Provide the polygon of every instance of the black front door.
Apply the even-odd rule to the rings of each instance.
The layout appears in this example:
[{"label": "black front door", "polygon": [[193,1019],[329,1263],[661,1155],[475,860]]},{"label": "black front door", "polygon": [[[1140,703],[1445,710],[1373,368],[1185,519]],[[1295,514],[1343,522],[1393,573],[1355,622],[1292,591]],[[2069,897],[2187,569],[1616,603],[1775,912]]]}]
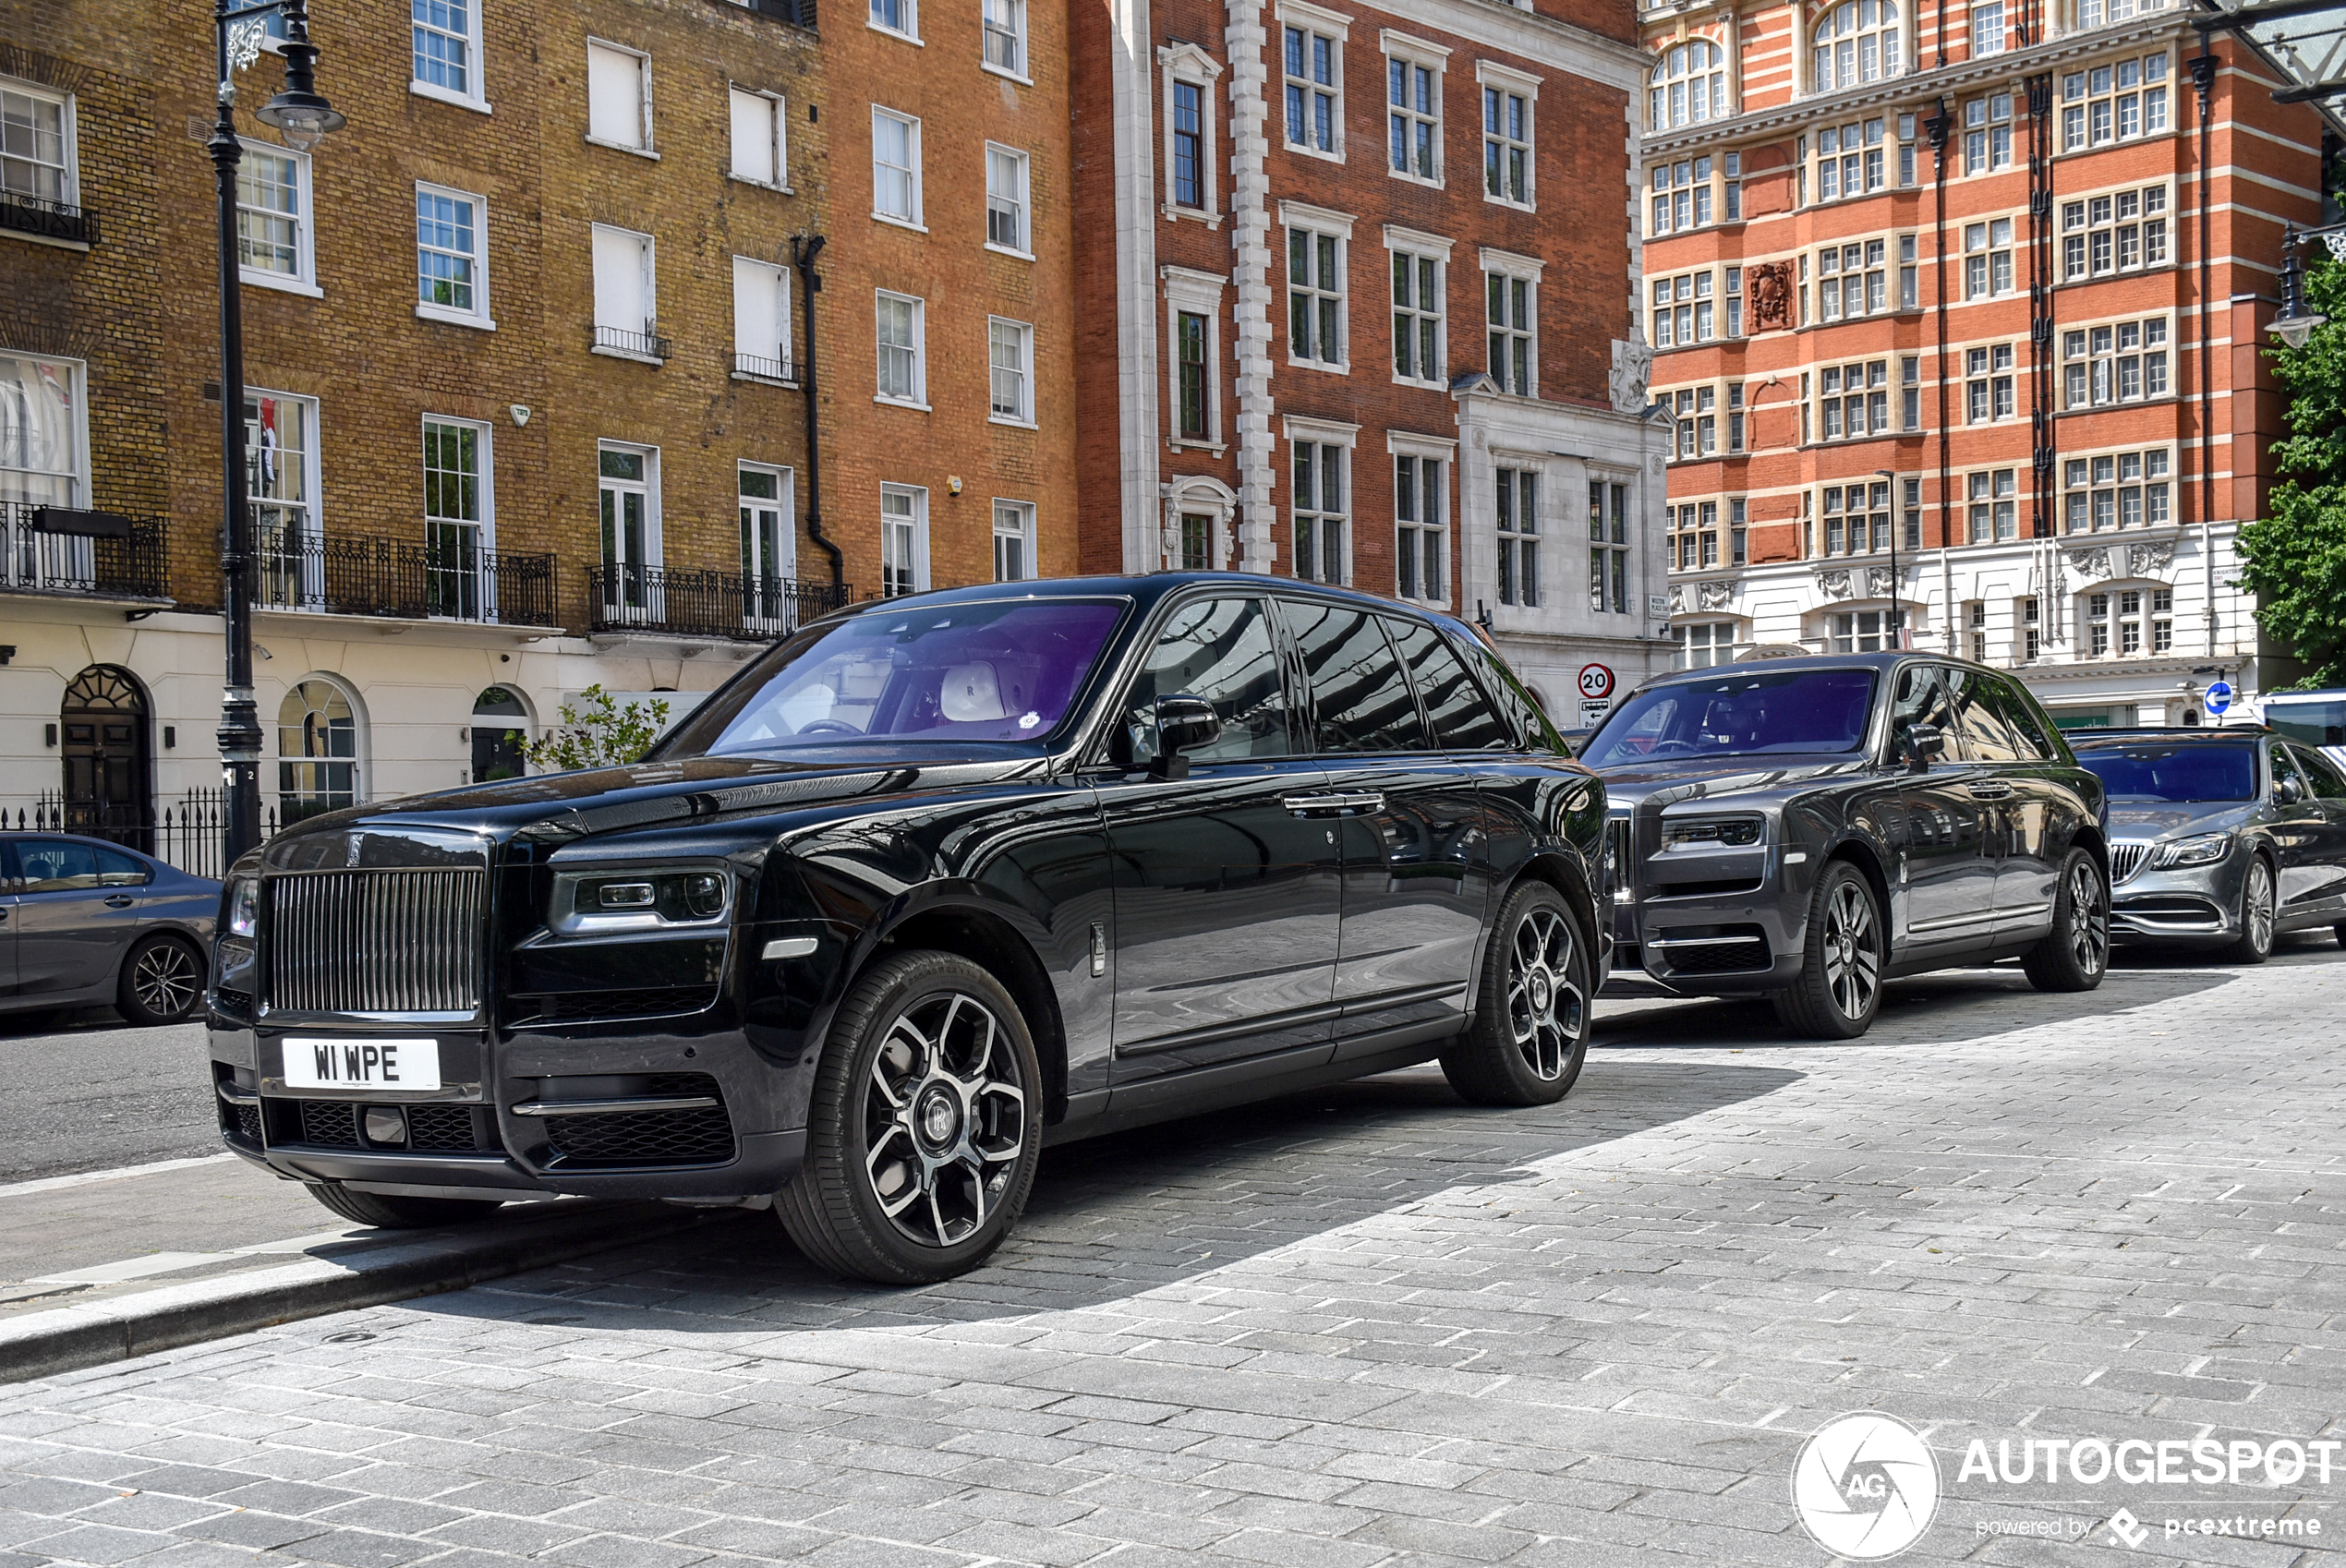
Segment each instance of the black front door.
[{"label": "black front door", "polygon": [[64,829],[105,838],[151,852],[152,849],[147,711],[143,692],[127,673],[111,666],[93,666],[81,672],[67,688],[60,711],[60,735],[64,771]]},{"label": "black front door", "polygon": [[1284,1053],[1324,1055],[1329,1047],[1341,893],[1340,826],[1315,814],[1310,799],[1327,792],[1327,772],[1290,741],[1288,687],[1265,599],[1249,595],[1183,600],[1154,635],[1144,666],[1120,711],[1150,749],[1148,715],[1156,697],[1189,693],[1213,702],[1225,725],[1219,741],[1187,754],[1187,778],[1156,778],[1139,768],[1100,778],[1098,789],[1114,869],[1117,1085],[1245,1057]]}]

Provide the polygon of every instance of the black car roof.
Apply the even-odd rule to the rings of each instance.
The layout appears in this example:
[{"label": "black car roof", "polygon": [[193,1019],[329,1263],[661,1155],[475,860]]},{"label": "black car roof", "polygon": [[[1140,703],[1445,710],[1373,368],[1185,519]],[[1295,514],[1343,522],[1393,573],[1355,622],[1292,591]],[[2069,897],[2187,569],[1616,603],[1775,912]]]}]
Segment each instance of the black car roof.
[{"label": "black car roof", "polygon": [[1167,572],[1140,574],[1083,576],[972,585],[881,599],[853,607],[850,613],[889,613],[906,605],[989,602],[1009,598],[1063,598],[1129,597],[1148,605],[1180,588],[1195,585],[1219,585],[1259,593],[1268,589],[1348,601],[1365,609],[1439,620],[1452,619],[1427,611],[1421,607],[1340,586],[1254,573],[1225,572]]},{"label": "black car roof", "polygon": [[2276,731],[2259,724],[2225,727],[2102,727],[2065,731],[2072,748],[2142,742],[2217,742],[2280,738]]}]

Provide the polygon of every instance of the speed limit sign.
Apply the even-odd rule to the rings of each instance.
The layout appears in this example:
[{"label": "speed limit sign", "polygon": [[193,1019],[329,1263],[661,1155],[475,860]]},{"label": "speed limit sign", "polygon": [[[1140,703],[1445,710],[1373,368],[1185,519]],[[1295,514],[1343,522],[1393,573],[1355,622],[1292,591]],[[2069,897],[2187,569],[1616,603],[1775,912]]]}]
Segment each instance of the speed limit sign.
[{"label": "speed limit sign", "polygon": [[1598,701],[1610,697],[1614,688],[1614,676],[1610,668],[1601,663],[1590,663],[1582,668],[1578,675],[1578,690],[1584,700]]}]

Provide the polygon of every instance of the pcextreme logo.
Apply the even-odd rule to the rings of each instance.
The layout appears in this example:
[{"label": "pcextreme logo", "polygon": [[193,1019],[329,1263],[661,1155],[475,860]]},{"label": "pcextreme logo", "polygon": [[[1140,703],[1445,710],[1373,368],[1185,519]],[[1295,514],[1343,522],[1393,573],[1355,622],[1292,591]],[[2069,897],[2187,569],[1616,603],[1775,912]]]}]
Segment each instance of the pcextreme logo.
[{"label": "pcextreme logo", "polygon": [[1820,1546],[1838,1556],[1857,1561],[1876,1561],[1894,1556],[1913,1544],[1929,1526],[1939,1502],[1941,1478],[1936,1458],[1914,1429],[1890,1416],[1867,1411],[1838,1417],[1814,1433],[1796,1456],[1792,1479],[1792,1499],[1803,1525]]}]

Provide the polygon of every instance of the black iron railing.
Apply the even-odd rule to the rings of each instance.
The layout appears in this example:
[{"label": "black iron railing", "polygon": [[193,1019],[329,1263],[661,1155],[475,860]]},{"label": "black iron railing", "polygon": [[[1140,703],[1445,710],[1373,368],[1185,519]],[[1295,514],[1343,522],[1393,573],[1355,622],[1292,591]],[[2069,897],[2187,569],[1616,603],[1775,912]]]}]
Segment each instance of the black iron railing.
[{"label": "black iron railing", "polygon": [[652,332],[635,332],[598,324],[593,329],[593,346],[663,360],[672,356],[671,341]]},{"label": "black iron railing", "polygon": [[[224,813],[221,791],[217,788],[188,790],[180,797],[163,799],[151,808],[142,802],[104,802],[67,801],[55,791],[42,792],[32,807],[0,811],[0,830],[67,833],[104,839],[153,856],[192,874],[218,879],[223,874]],[[279,826],[277,808],[264,803],[261,823],[262,840],[273,837]]]},{"label": "black iron railing", "polygon": [[828,584],[709,570],[683,571],[651,567],[598,566],[587,569],[590,626],[597,633],[638,632],[756,641],[770,640],[851,601],[852,591],[837,590]]},{"label": "black iron railing", "polygon": [[67,243],[94,246],[101,240],[101,223],[97,213],[71,203],[15,191],[0,190],[0,229]]},{"label": "black iron railing", "polygon": [[733,356],[732,368],[735,374],[770,380],[794,383],[797,379],[795,368],[789,359],[768,357],[737,352]]},{"label": "black iron railing", "polygon": [[376,537],[320,536],[266,529],[257,531],[251,574],[253,602],[259,607],[402,619],[442,619],[550,627],[556,623],[554,555],[512,554],[462,543],[415,542]]},{"label": "black iron railing", "polygon": [[163,519],[0,501],[0,587],[23,591],[159,598],[168,597],[166,527]]}]

